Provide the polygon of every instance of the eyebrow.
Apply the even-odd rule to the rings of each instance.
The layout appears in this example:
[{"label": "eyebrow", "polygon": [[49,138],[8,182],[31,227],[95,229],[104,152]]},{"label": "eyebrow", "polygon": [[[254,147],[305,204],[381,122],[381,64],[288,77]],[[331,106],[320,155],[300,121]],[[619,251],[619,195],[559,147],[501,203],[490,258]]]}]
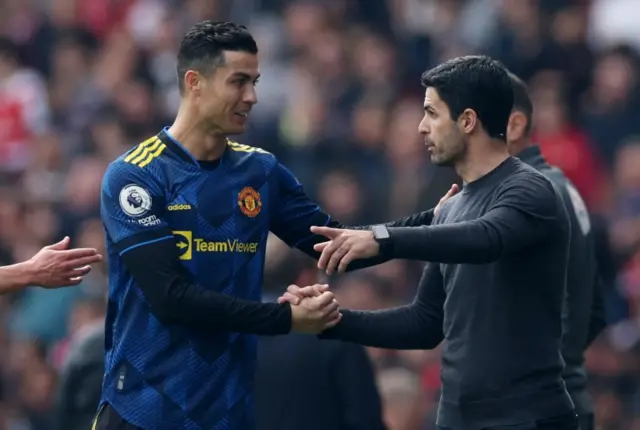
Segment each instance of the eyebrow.
[{"label": "eyebrow", "polygon": [[423,107],[425,111],[431,111],[435,112],[435,108],[432,105],[428,103],[425,103]]},{"label": "eyebrow", "polygon": [[247,80],[252,80],[256,81],[259,79],[261,75],[259,74],[255,77],[254,77],[249,74],[242,72],[235,72],[233,75],[234,79],[236,77],[240,77]]}]

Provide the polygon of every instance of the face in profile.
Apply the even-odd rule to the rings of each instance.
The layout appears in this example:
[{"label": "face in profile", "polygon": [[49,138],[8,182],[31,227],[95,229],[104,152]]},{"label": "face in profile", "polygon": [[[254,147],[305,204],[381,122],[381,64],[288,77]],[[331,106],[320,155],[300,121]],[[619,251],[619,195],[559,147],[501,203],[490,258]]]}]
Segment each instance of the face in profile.
[{"label": "face in profile", "polygon": [[424,109],[424,116],[419,126],[419,132],[423,135],[426,147],[429,152],[432,163],[442,166],[451,166],[463,159],[467,151],[467,142],[464,135],[459,130],[456,120],[451,118],[450,110],[446,103],[441,99],[436,89],[432,87],[428,87],[425,94]]},{"label": "face in profile", "polygon": [[224,64],[217,67],[211,76],[205,77],[199,76],[201,80],[196,100],[200,112],[212,131],[226,135],[240,134],[244,132],[247,120],[252,107],[257,103],[257,95],[255,86],[259,77],[259,71],[257,55],[246,52],[225,51],[223,55],[225,59]]}]

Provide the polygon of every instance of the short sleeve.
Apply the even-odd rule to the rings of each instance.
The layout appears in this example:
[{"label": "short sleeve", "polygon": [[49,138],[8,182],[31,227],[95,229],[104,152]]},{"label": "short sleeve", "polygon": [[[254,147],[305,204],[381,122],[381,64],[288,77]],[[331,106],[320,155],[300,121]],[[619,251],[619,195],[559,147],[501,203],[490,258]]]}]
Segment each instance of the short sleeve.
[{"label": "short sleeve", "polygon": [[101,194],[101,217],[109,238],[115,245],[120,255],[135,247],[161,240],[172,239],[173,235],[167,221],[163,218],[165,207],[165,193],[158,180],[153,177],[150,171],[132,164],[116,161],[110,165],[103,179]]},{"label": "short sleeve", "polygon": [[318,204],[314,202],[308,197],[300,183],[290,170],[278,162],[273,174],[272,189],[276,197],[276,203],[271,214],[271,231],[291,247],[299,247],[316,236],[310,232],[310,227],[317,225],[328,225],[331,220],[329,216],[321,210]]}]

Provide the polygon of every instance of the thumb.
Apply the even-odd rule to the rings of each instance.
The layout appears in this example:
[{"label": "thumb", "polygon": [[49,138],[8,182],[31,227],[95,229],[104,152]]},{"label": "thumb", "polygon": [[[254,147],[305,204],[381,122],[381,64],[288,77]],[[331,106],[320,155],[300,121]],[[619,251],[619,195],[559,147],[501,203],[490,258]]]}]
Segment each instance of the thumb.
[{"label": "thumb", "polygon": [[70,238],[66,235],[62,240],[54,244],[45,247],[45,249],[58,250],[64,250],[68,248],[70,242]]},{"label": "thumb", "polygon": [[312,233],[324,236],[330,239],[334,239],[342,233],[342,231],[343,230],[334,228],[321,226],[313,226],[309,229]]}]

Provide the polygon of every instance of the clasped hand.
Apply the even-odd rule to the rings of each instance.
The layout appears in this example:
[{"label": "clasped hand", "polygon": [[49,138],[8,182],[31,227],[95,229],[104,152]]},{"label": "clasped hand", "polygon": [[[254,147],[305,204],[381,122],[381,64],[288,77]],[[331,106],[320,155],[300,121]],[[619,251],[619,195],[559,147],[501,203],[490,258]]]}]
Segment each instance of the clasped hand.
[{"label": "clasped hand", "polygon": [[286,293],[278,299],[278,303],[290,302],[291,306],[292,318],[292,331],[300,333],[317,334],[329,328],[333,327],[340,321],[341,317],[339,310],[339,305],[332,292],[328,291],[328,285],[316,284],[315,285],[301,288],[295,285],[289,286]]}]

